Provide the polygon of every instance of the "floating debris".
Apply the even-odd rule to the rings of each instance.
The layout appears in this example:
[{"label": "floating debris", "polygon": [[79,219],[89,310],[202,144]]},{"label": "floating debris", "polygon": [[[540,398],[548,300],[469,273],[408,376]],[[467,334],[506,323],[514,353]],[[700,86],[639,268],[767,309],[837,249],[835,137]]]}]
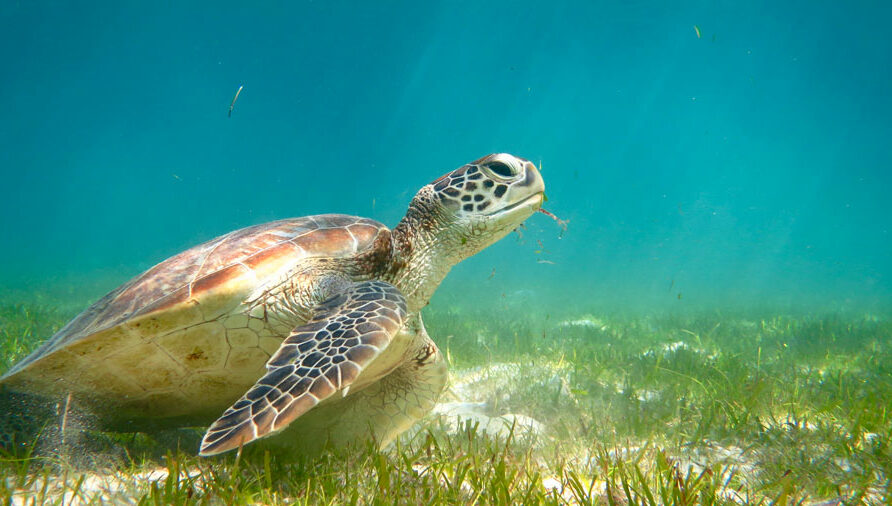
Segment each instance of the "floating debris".
[{"label": "floating debris", "polygon": [[567,227],[570,221],[571,220],[562,220],[552,213],[541,207],[538,211],[553,219],[560,226],[562,230],[558,237],[560,239],[567,230]]},{"label": "floating debris", "polygon": [[243,88],[243,85],[241,85],[236,92],[233,98],[229,107],[228,113],[228,117],[232,118],[231,117],[232,112],[235,104]]},{"label": "floating debris", "polygon": [[517,241],[519,242],[523,242],[524,237],[523,236],[523,230],[525,230],[525,226],[522,222],[519,226],[514,229],[514,232],[516,232],[518,236]]},{"label": "floating debris", "polygon": [[701,31],[698,25],[694,25],[694,29],[697,37],[699,40],[701,37]]},{"label": "floating debris", "polygon": [[537,243],[539,247],[539,249],[535,250],[534,253],[538,255],[544,253],[549,255],[550,251],[546,250],[543,243],[540,239],[537,239]]}]

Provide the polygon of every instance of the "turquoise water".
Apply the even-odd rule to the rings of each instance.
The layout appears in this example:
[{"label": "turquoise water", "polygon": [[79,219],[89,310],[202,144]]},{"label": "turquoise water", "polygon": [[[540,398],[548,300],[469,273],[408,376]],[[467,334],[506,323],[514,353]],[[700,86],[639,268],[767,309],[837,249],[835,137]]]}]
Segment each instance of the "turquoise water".
[{"label": "turquoise water", "polygon": [[[6,296],[61,295],[86,303],[164,258],[229,230],[279,218],[327,212],[357,213],[395,226],[415,191],[441,174],[491,152],[507,151],[542,164],[549,200],[545,207],[570,223],[565,233],[544,215],[531,217],[522,236],[513,235],[455,268],[433,300],[441,306],[505,299],[581,312],[615,308],[670,310],[753,307],[880,311],[892,306],[892,157],[887,144],[892,135],[892,39],[887,35],[892,3],[766,2],[662,2],[513,2],[271,2],[251,9],[244,2],[183,6],[167,3],[6,2],[0,10],[0,44],[5,48],[0,83],[0,172],[4,186],[0,207],[0,287]],[[238,86],[244,86],[230,118],[226,114]]]}]

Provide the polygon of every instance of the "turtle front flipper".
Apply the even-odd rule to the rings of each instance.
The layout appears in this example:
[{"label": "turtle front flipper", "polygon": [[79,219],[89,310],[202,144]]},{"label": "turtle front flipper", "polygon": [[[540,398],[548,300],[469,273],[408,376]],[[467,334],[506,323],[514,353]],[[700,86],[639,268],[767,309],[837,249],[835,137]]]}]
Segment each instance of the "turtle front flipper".
[{"label": "turtle front flipper", "polygon": [[281,430],[294,420],[337,392],[346,390],[367,366],[385,350],[408,318],[405,297],[392,285],[378,280],[352,284],[346,291],[327,300],[317,307],[312,318],[305,324],[294,329],[267,363],[267,373],[240,399],[210,426],[201,443],[200,455],[207,456],[222,453]]}]

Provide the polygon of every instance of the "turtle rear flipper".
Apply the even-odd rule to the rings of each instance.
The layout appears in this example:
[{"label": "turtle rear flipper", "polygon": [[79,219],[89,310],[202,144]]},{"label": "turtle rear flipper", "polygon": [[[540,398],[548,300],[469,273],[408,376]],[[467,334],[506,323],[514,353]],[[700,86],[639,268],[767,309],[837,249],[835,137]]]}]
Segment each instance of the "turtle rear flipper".
[{"label": "turtle rear flipper", "polygon": [[294,420],[337,392],[347,390],[365,368],[384,351],[405,323],[407,316],[405,297],[392,285],[378,280],[352,284],[346,291],[325,301],[315,309],[313,318],[293,331],[267,363],[267,373],[218,419],[209,428],[202,441],[200,454],[204,456],[222,453],[281,430]]}]

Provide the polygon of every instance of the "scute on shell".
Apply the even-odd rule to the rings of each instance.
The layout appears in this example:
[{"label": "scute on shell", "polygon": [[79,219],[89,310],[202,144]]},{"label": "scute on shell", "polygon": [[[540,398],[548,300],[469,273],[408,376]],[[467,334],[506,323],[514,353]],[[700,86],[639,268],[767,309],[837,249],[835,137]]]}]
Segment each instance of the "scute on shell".
[{"label": "scute on shell", "polygon": [[[70,388],[108,392],[123,398],[132,398],[136,406],[144,400],[154,406],[162,401],[156,398],[161,388],[187,390],[194,384],[211,397],[220,397],[213,391],[217,382],[198,378],[206,371],[219,375],[225,370],[249,386],[262,371],[262,366],[278,339],[245,335],[254,319],[240,316],[225,325],[213,323],[215,319],[234,310],[264,281],[298,266],[301,261],[313,257],[344,257],[371,248],[381,232],[388,229],[376,221],[345,215],[320,215],[276,221],[238,230],[203,243],[161,262],[102,298],[65,326],[33,353],[0,378],[0,384],[41,392]],[[158,375],[159,381],[143,381],[145,375]],[[183,351],[194,360],[183,363]],[[238,350],[238,356],[228,356],[233,349]],[[241,367],[251,371],[230,370]]]}]

